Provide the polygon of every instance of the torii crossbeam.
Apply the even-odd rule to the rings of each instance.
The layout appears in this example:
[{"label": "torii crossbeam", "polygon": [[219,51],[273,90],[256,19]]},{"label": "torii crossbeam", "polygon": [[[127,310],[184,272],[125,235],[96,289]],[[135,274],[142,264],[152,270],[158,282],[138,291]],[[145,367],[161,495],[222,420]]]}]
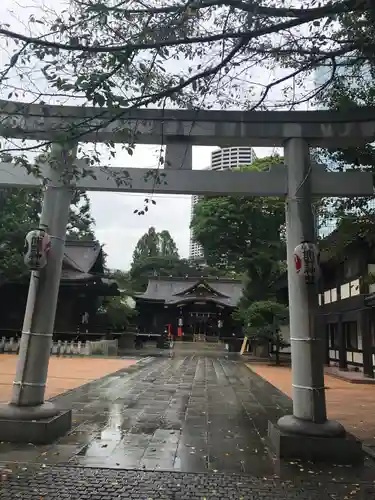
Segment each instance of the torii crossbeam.
[{"label": "torii crossbeam", "polygon": [[[96,167],[92,170],[94,177],[90,175],[83,177],[78,173],[73,185],[78,189],[89,191],[114,192],[130,192],[164,194],[242,196],[287,196],[288,192],[287,177],[287,169],[285,165],[273,165],[272,170],[264,172],[191,170],[173,168],[163,169],[128,168],[110,167]],[[347,172],[328,172],[316,165],[312,167],[311,180],[312,195],[319,198],[324,197],[347,197],[370,196],[374,194],[372,173],[355,171]],[[40,166],[40,178],[28,173],[25,168],[8,163],[0,163],[0,186],[5,186],[17,188],[26,188],[41,187],[43,178],[48,177],[49,165]],[[82,160],[77,160],[73,163],[80,173],[87,167],[86,162]]]}]

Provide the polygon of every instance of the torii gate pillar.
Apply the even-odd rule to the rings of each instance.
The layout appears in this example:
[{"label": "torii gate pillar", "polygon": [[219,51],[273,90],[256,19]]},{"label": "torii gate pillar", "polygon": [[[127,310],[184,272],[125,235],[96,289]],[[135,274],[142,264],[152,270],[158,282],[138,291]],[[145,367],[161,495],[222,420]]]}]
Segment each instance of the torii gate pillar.
[{"label": "torii gate pillar", "polygon": [[73,191],[69,184],[69,175],[75,159],[75,147],[71,148],[67,145],[54,144],[52,148],[51,156],[48,163],[48,176],[50,180],[45,190],[40,221],[40,226],[46,229],[52,239],[46,267],[38,271],[32,271],[30,281],[19,354],[12,394],[11,403],[0,405],[0,440],[12,442],[30,442],[34,444],[46,444],[63,435],[71,428],[71,410],[61,410],[55,407],[53,403],[44,400],[51,347],[64,251],[66,231]]},{"label": "torii gate pillar", "polygon": [[279,458],[295,458],[314,461],[330,461],[334,463],[351,463],[364,460],[361,444],[346,432],[342,424],[327,419],[324,380],[324,332],[318,330],[316,319],[318,307],[318,291],[317,284],[308,285],[295,274],[294,255],[294,248],[304,241],[316,243],[315,217],[312,208],[311,181],[311,167],[308,142],[300,138],[291,138],[284,143],[284,156],[288,174],[288,193],[286,203],[286,222],[288,277],[291,352],[292,368],[293,415],[281,417],[277,424],[269,423],[269,436]]}]

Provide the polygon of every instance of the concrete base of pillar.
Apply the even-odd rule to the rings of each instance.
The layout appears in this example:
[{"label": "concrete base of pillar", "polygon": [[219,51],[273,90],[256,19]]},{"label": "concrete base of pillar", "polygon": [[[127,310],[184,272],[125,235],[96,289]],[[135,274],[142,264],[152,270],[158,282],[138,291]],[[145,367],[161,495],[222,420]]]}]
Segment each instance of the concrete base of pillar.
[{"label": "concrete base of pillar", "polygon": [[318,424],[312,421],[305,420],[298,418],[293,415],[285,415],[278,420],[277,425],[282,432],[289,433],[296,435],[322,437],[343,437],[346,435],[346,431],[343,425],[334,420],[327,420],[323,423]]},{"label": "concrete base of pillar", "polygon": [[60,410],[56,408],[54,404],[50,402],[44,402],[43,404],[35,406],[26,406],[18,405],[11,403],[0,404],[0,419],[19,420],[34,420],[49,419],[59,414]]},{"label": "concrete base of pillar", "polygon": [[347,433],[338,435],[302,435],[302,433],[297,433],[287,432],[281,429],[278,424],[268,422],[268,435],[271,446],[277,457],[281,459],[290,459],[315,462],[329,462],[333,464],[358,464],[362,463],[364,459],[364,455],[361,442],[356,439],[353,435]]},{"label": "concrete base of pillar", "polygon": [[19,407],[11,404],[7,405],[1,405],[0,410],[0,442],[21,443],[44,444],[50,444],[58,438],[64,435],[71,429],[72,421],[72,414],[71,410],[66,410],[60,411],[53,407],[49,402],[39,407]]}]

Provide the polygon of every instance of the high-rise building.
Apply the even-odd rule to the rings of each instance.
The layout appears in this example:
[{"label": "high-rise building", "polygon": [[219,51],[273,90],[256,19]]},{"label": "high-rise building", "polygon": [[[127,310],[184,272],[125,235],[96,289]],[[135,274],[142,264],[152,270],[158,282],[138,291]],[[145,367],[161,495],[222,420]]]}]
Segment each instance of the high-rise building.
[{"label": "high-rise building", "polygon": [[[211,165],[206,169],[219,171],[220,170],[229,170],[244,165],[250,165],[256,158],[254,150],[250,146],[244,147],[236,147],[220,148],[211,152]],[[189,258],[192,260],[204,261],[204,257],[203,250],[199,244],[194,239],[193,232],[190,230]],[[192,196],[191,205],[191,218],[192,220],[195,205],[197,204],[201,197],[196,195]]]}]

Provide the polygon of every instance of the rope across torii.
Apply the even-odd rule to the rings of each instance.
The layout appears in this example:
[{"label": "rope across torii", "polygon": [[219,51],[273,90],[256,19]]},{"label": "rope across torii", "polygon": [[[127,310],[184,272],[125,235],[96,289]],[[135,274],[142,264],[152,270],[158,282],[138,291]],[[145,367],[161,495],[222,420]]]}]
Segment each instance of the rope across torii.
[{"label": "rope across torii", "polygon": [[[52,241],[47,266],[40,271],[33,271],[25,317],[18,366],[11,404],[0,407],[0,440],[19,440],[19,422],[47,422],[43,428],[44,437],[52,439],[66,431],[70,424],[68,412],[60,412],[50,403],[44,403],[45,385],[61,271],[65,235],[72,193],[76,188],[97,191],[147,192],[212,195],[253,196],[286,196],[287,245],[290,325],[292,345],[293,415],[281,418],[276,425],[270,423],[269,434],[279,456],[321,458],[325,452],[339,461],[356,461],[362,456],[360,446],[347,439],[344,428],[336,422],[327,420],[326,414],[322,347],[323,333],[318,331],[315,321],[318,299],[317,285],[304,282],[294,273],[294,249],[302,242],[314,243],[316,237],[312,201],[312,197],[335,196],[370,196],[374,194],[372,173],[355,172],[330,173],[310,163],[309,148],[317,146],[335,148],[365,144],[375,141],[375,110],[367,108],[344,113],[327,111],[267,112],[158,110],[150,109],[115,110],[79,107],[50,106],[0,101],[0,135],[9,138],[49,141],[54,144],[51,155],[57,168],[53,168],[51,162],[40,165],[42,175],[48,179],[40,224],[49,231]],[[86,165],[75,157],[76,143],[81,142],[103,142],[108,141],[166,145],[166,169],[152,170],[125,168],[94,168],[94,176],[81,177]],[[283,146],[285,166],[275,166],[268,172],[221,172],[192,170],[192,146],[249,146]],[[27,188],[40,187],[41,181],[10,163],[1,163],[0,168],[0,185]]]}]

